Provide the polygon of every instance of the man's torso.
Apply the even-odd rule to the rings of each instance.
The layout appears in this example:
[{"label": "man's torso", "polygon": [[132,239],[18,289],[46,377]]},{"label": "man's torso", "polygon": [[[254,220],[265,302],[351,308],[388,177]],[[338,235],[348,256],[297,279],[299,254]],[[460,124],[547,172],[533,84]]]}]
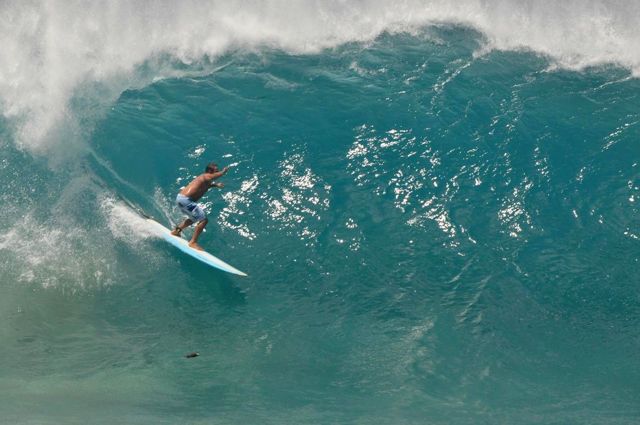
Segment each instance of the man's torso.
[{"label": "man's torso", "polygon": [[192,200],[197,201],[207,192],[211,185],[211,179],[208,179],[206,174],[202,174],[197,177],[184,188],[180,192],[180,194],[184,195],[192,199]]}]

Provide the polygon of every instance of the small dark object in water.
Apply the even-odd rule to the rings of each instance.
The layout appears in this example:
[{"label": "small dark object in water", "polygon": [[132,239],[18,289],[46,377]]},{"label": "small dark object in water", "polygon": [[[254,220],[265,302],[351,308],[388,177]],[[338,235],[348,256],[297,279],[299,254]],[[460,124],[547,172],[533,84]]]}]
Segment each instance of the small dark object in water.
[{"label": "small dark object in water", "polygon": [[199,356],[199,353],[197,352],[194,352],[190,353],[184,356],[187,358],[194,358]]}]

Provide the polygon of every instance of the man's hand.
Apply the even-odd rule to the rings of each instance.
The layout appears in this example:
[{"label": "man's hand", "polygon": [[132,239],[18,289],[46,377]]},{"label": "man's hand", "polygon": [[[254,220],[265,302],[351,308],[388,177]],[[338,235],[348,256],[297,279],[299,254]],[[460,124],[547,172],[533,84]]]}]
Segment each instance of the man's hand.
[{"label": "man's hand", "polygon": [[226,166],[222,169],[222,173],[225,174],[228,172],[229,168],[230,167]]}]

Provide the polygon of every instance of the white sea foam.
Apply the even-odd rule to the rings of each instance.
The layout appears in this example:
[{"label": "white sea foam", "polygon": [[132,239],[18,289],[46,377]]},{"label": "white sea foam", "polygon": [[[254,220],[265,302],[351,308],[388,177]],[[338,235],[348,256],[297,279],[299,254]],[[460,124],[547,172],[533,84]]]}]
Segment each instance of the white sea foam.
[{"label": "white sea foam", "polygon": [[[482,32],[486,38],[486,47],[501,49],[529,49],[550,56],[552,65],[577,69],[603,63],[614,63],[628,68],[640,76],[640,25],[640,3],[635,0],[493,0],[400,0],[396,1],[380,0],[312,0],[291,2],[283,0],[243,1],[112,1],[108,2],[56,1],[9,1],[0,3],[0,101],[2,114],[13,124],[16,142],[31,151],[41,151],[63,140],[68,149],[69,140],[78,139],[78,120],[101,110],[128,87],[147,83],[156,79],[188,72],[167,66],[174,60],[202,71],[202,64],[233,48],[256,48],[268,46],[296,53],[310,53],[351,41],[369,41],[384,31],[415,31],[425,25],[446,22],[467,25]],[[80,107],[72,102],[81,89],[98,85],[101,90]]]},{"label": "white sea foam", "polygon": [[107,224],[114,237],[132,246],[137,246],[143,241],[151,237],[160,237],[159,232],[142,217],[134,211],[122,203],[108,196],[104,196],[100,202],[100,206],[103,213],[107,220]]},{"label": "white sea foam", "polygon": [[22,218],[20,223],[0,233],[0,252],[2,252],[2,264],[3,274],[6,279],[14,279],[19,282],[36,283],[44,287],[64,285],[72,289],[79,289],[86,286],[107,285],[112,282],[113,266],[108,259],[112,257],[111,247],[102,240],[97,240],[89,231],[77,226],[72,226],[64,222],[44,223],[34,217],[29,213]]},{"label": "white sea foam", "polygon": [[91,204],[87,205],[83,193],[90,189],[82,179],[73,179],[60,196],[60,203],[67,207],[52,205],[48,219],[37,217],[39,211],[31,206],[25,207],[20,201],[16,201],[9,195],[2,196],[6,206],[4,213],[7,217],[18,217],[0,233],[0,266],[5,280],[39,284],[44,287],[61,285],[72,290],[110,284],[118,279],[119,268],[114,260],[123,246],[128,250],[144,257],[148,265],[160,261],[158,254],[145,248],[143,244],[151,238],[160,236],[140,215],[109,195],[100,195],[97,201],[100,214],[93,226],[85,226],[86,221],[79,221],[69,209],[69,205],[82,205],[82,211],[92,210]]}]

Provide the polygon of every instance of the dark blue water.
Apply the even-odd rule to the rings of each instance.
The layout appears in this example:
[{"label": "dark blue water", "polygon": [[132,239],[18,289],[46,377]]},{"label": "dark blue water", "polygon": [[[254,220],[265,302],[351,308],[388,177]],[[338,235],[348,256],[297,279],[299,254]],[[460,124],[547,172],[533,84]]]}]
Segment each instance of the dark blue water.
[{"label": "dark blue water", "polygon": [[[7,114],[1,124],[0,309],[0,422],[27,424],[143,423],[404,424],[552,423],[635,424],[640,418],[639,312],[640,203],[640,83],[623,67],[608,65],[579,70],[550,69],[551,59],[525,51],[482,51],[486,38],[465,26],[427,26],[414,33],[383,34],[369,42],[343,43],[316,53],[296,53],[265,47],[257,50],[238,48],[196,64],[180,64],[174,76],[161,74],[150,61],[136,71],[144,83],[132,83],[111,102],[107,83],[85,83],[69,100],[67,112],[77,118],[46,138],[27,137],[24,122]],[[241,279],[206,267],[158,239],[125,199],[168,226],[182,219],[172,203],[176,193],[210,161],[232,166],[222,190],[212,190],[203,200],[211,220],[200,244],[250,275]],[[183,357],[196,350],[198,358]]]}]

